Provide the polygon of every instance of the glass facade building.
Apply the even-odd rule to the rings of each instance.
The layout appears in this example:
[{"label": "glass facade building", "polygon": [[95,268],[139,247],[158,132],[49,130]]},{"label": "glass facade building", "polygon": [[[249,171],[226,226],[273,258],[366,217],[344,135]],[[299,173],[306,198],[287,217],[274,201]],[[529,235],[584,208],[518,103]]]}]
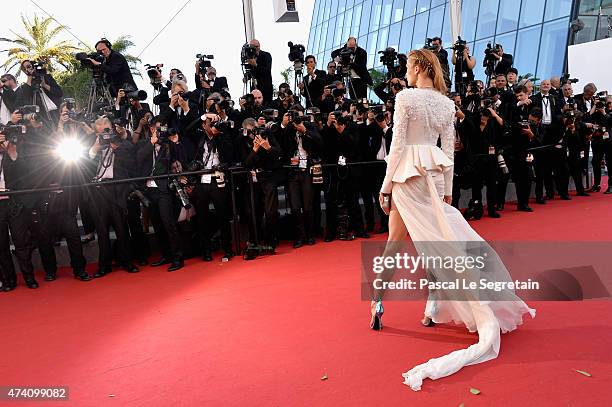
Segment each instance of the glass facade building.
[{"label": "glass facade building", "polygon": [[[596,28],[582,29],[574,38],[575,42],[592,40],[607,24],[606,19],[597,16],[600,7],[610,6],[611,0],[462,0],[462,38],[467,41],[472,54],[477,58],[477,64],[474,73],[479,80],[485,78],[482,62],[487,43],[501,43],[505,52],[514,55],[514,65],[521,74],[530,73],[539,78],[547,78],[563,73],[567,45],[570,40],[570,21],[577,17],[590,19],[584,23]],[[449,48],[451,44],[449,1],[441,0],[315,0],[307,48],[307,52],[316,56],[320,68],[324,69],[330,58],[331,51],[342,46],[350,35],[358,38],[358,45],[367,51],[369,68],[382,68],[378,52],[390,46],[403,53],[423,46],[427,37],[440,36],[451,57],[452,52]]]}]

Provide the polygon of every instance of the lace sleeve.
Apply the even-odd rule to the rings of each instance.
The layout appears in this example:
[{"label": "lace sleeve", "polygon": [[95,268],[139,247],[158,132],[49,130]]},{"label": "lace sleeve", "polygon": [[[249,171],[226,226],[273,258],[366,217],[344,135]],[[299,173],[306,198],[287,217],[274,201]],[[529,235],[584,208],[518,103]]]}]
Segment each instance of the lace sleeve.
[{"label": "lace sleeve", "polygon": [[[453,106],[450,114],[447,114],[442,117],[448,118],[441,132],[441,147],[443,151],[454,164],[455,137],[454,118],[454,106]],[[444,173],[444,195],[448,196],[452,195],[454,170],[454,165],[449,167],[448,167]]]},{"label": "lace sleeve", "polygon": [[407,133],[408,121],[411,114],[408,101],[410,89],[405,89],[397,94],[393,119],[393,137],[391,143],[389,154],[387,158],[387,165],[386,174],[381,188],[381,192],[386,194],[391,193],[392,185],[392,179],[396,169],[400,161],[401,154],[406,143],[405,141]]}]

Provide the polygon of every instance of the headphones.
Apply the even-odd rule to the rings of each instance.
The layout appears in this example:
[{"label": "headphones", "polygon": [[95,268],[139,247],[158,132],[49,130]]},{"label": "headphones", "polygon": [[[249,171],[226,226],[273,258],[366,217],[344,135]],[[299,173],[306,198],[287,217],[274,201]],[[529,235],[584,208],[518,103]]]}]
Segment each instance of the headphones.
[{"label": "headphones", "polygon": [[97,48],[97,45],[101,43],[105,44],[109,50],[112,50],[111,43],[109,40],[103,37],[95,44],[94,48]]}]

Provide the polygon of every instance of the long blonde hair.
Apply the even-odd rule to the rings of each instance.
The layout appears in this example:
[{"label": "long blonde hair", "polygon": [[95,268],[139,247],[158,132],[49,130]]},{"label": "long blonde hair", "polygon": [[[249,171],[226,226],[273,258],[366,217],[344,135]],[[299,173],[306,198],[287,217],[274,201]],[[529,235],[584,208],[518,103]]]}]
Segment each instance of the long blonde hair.
[{"label": "long blonde hair", "polygon": [[434,88],[443,94],[448,94],[448,89],[444,80],[442,68],[440,63],[436,55],[432,51],[424,49],[411,50],[408,56],[408,64],[414,64],[427,74],[427,76],[433,80]]}]

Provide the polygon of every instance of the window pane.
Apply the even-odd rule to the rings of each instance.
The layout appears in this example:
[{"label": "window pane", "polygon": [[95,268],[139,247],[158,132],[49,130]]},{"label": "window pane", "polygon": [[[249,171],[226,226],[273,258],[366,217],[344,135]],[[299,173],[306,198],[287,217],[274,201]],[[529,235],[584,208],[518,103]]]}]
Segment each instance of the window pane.
[{"label": "window pane", "polygon": [[311,26],[316,26],[318,23],[318,9],[320,5],[321,1],[322,0],[315,0],[315,2],[313,8],[313,12],[311,22]]},{"label": "window pane", "polygon": [[584,23],[584,28],[576,33],[574,39],[574,44],[578,44],[595,40],[597,20],[598,16],[580,16],[580,20]]},{"label": "window pane", "polygon": [[389,31],[388,42],[388,46],[391,47],[395,48],[397,51],[399,48],[399,41],[400,37],[401,23],[396,23],[392,25],[391,24]]},{"label": "window pane", "polygon": [[579,10],[579,14],[597,15],[599,11],[601,0],[581,0],[580,3]]},{"label": "window pane", "polygon": [[[346,0],[346,9],[352,8],[354,3],[354,1],[352,0]],[[360,0],[356,1],[359,2],[359,1]]]},{"label": "window pane", "polygon": [[324,11],[325,11],[323,20],[325,21],[329,19],[331,8],[331,2],[334,0],[327,0],[325,6]]},{"label": "window pane", "polygon": [[353,12],[353,9],[351,9],[346,11],[344,19],[344,26],[343,30],[342,39],[345,40],[350,36],[351,25]]},{"label": "window pane", "polygon": [[433,9],[431,9],[429,19],[428,29],[427,33],[427,37],[431,38],[434,37],[440,37],[441,35],[443,19],[444,7],[440,7]]},{"label": "window pane", "polygon": [[393,2],[393,0],[383,0],[382,13],[380,25],[382,27],[384,27],[390,24],[391,18]]},{"label": "window pane", "polygon": [[361,24],[359,30],[359,34],[362,35],[366,34],[369,32],[368,30],[370,18],[371,4],[368,0],[362,4],[362,7],[363,5],[361,17],[362,16],[361,20]]},{"label": "window pane", "polygon": [[400,46],[398,52],[403,53],[408,53],[411,49],[412,38],[413,34],[414,24],[415,17],[411,17],[403,21],[402,25],[400,41]]},{"label": "window pane", "polygon": [[529,73],[535,76],[536,70],[536,66],[538,51],[537,45],[540,38],[541,24],[533,27],[521,30],[518,32],[516,48],[514,59],[514,64],[522,75]]},{"label": "window pane", "polygon": [[325,50],[331,49],[334,40],[334,36],[336,29],[335,18],[331,18],[329,21],[328,28],[327,37],[325,45]]},{"label": "window pane", "polygon": [[420,0],[418,1],[417,12],[419,13],[424,12],[428,10],[430,5],[430,0]]},{"label": "window pane", "polygon": [[319,52],[321,52],[325,50],[325,46],[327,35],[328,22],[326,21],[322,23],[320,30],[321,33],[319,42],[318,47]]},{"label": "window pane", "polygon": [[476,79],[479,79],[483,81],[487,78],[484,72],[484,67],[482,66],[483,62],[484,53],[487,43],[493,42],[493,38],[487,38],[475,42],[474,47],[470,46],[470,51],[476,58],[477,62],[473,70]]},{"label": "window pane", "polygon": [[490,36],[494,35],[496,26],[498,7],[498,0],[488,0],[486,1],[481,1],[480,6],[478,21],[478,25],[477,29],[476,38],[481,38]]},{"label": "window pane", "polygon": [[377,40],[378,36],[378,32],[374,32],[369,34],[368,39],[368,60],[367,67],[371,69],[374,65],[374,63],[376,52]]},{"label": "window pane", "polygon": [[477,12],[478,14],[479,0],[463,0],[461,10],[462,8],[462,13],[461,24],[463,33],[462,38],[467,41],[470,42],[474,41],[475,35]]},{"label": "window pane", "polygon": [[500,0],[500,6],[498,19],[497,24],[497,33],[504,33],[513,30],[517,29],[519,13],[519,8],[517,4],[517,0]]},{"label": "window pane", "polygon": [[564,58],[566,50],[567,30],[569,22],[569,17],[561,20],[545,24],[543,25],[542,37],[540,47],[540,55],[537,70],[537,76],[541,79],[553,77],[562,73]]},{"label": "window pane", "polygon": [[544,20],[546,21],[570,15],[571,12],[572,0],[547,0],[546,4],[546,8]]},{"label": "window pane", "polygon": [[418,49],[422,48],[425,42],[427,29],[428,17],[428,13],[422,13],[417,15],[415,21],[415,25],[411,49]]},{"label": "window pane", "polygon": [[383,50],[387,47],[387,43],[389,31],[388,27],[381,29],[379,32],[378,46],[377,47],[376,52]]},{"label": "window pane", "polygon": [[[449,10],[444,5],[444,15],[442,36],[443,46],[446,48],[452,45],[453,42],[451,37],[450,24],[451,26],[450,21]],[[451,54],[449,51],[449,58]]]},{"label": "window pane", "polygon": [[542,21],[545,2],[543,1],[537,1],[523,0],[519,21],[519,27],[524,27],[543,22]]},{"label": "window pane", "polygon": [[409,17],[410,17],[416,14],[416,12],[417,0],[405,0],[404,5],[404,10],[403,15],[404,13],[404,18]]},{"label": "window pane", "polygon": [[392,21],[393,23],[401,21],[403,14],[404,0],[394,0],[393,4],[392,17]]},{"label": "window pane", "polygon": [[371,17],[369,31],[370,32],[378,30],[380,26],[380,21],[382,6],[382,0],[375,0],[372,2],[371,13]]},{"label": "window pane", "polygon": [[340,13],[344,12],[346,9],[346,0],[338,0],[338,11],[336,12]]},{"label": "window pane", "polygon": [[334,46],[339,45],[342,41],[342,30],[344,23],[344,13],[342,13],[338,15],[336,22],[336,27],[334,40],[333,44]]},{"label": "window pane", "polygon": [[362,5],[361,4],[354,6],[353,13],[353,17],[351,25],[351,30],[350,35],[354,37],[357,37],[359,33],[359,29],[361,16]]},{"label": "window pane", "polygon": [[447,1],[445,0],[432,0],[431,4],[431,8],[433,8],[440,5],[445,3]]},{"label": "window pane", "polygon": [[308,39],[307,48],[308,52],[311,52],[312,50],[312,45],[314,38],[314,28],[315,27],[311,28]]},{"label": "window pane", "polygon": [[331,0],[331,6],[329,1],[328,3],[328,7],[330,8],[330,16],[334,16],[337,14],[338,0]]}]

